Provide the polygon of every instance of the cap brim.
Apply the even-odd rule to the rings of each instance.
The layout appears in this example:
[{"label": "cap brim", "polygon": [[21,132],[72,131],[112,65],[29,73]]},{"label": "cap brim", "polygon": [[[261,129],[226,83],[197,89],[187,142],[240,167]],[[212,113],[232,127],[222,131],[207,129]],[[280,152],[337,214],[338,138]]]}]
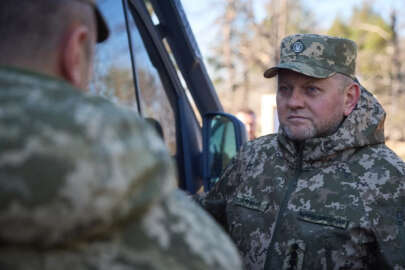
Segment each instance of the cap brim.
[{"label": "cap brim", "polygon": [[337,73],[335,71],[331,71],[326,69],[311,65],[299,62],[290,62],[286,63],[282,63],[274,67],[267,69],[264,73],[264,77],[267,78],[271,78],[277,75],[280,69],[284,69],[291,70],[295,72],[303,74],[310,77],[319,78],[328,78],[332,76]]},{"label": "cap brim", "polygon": [[96,18],[97,24],[97,42],[99,43],[104,41],[108,38],[109,34],[109,29],[105,20],[101,13],[97,7],[94,7],[95,11]]}]

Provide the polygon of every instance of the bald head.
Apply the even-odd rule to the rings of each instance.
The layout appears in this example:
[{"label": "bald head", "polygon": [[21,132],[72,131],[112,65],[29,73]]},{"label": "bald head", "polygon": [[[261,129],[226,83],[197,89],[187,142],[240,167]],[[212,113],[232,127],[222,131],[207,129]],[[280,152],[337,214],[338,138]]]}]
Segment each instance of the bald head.
[{"label": "bald head", "polygon": [[0,66],[12,66],[26,68],[53,75],[62,76],[65,68],[61,63],[64,51],[68,45],[70,35],[79,27],[85,28],[87,32],[86,37],[87,41],[83,42],[84,48],[88,53],[87,57],[91,57],[91,52],[92,40],[96,30],[94,12],[92,7],[84,2],[75,0],[0,0],[0,36],[2,40],[0,43]]}]

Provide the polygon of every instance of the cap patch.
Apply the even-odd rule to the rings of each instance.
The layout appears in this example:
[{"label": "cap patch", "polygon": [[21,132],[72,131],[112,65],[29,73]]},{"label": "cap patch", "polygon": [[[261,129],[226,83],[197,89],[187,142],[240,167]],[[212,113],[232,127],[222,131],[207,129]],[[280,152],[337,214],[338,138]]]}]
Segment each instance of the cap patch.
[{"label": "cap patch", "polygon": [[357,50],[356,44],[351,40],[337,37],[313,34],[295,34],[284,38],[281,42],[279,64],[266,70],[264,74],[265,78],[271,78],[277,74],[278,69],[289,69],[307,76],[317,78],[327,78],[338,72],[355,79],[355,70]]},{"label": "cap patch", "polygon": [[291,50],[296,53],[300,53],[304,51],[305,47],[302,41],[299,40],[295,42],[292,45]]}]

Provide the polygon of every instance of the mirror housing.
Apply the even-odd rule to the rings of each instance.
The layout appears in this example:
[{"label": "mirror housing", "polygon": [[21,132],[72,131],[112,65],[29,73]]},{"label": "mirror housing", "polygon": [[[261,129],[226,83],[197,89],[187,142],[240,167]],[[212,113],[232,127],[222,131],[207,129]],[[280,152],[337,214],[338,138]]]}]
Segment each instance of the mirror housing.
[{"label": "mirror housing", "polygon": [[220,176],[231,160],[237,153],[242,145],[247,141],[247,134],[243,123],[234,116],[230,114],[216,112],[218,113],[208,113],[203,116],[203,177],[204,191],[206,192],[210,190],[214,184],[218,181]]}]

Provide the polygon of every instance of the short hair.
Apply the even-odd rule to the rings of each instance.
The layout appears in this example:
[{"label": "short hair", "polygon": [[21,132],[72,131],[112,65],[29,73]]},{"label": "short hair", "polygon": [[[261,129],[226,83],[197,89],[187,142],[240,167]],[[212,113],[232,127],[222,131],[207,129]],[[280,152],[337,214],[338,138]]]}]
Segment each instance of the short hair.
[{"label": "short hair", "polygon": [[81,10],[91,7],[77,1],[59,0],[0,0],[0,37],[2,41],[0,43],[0,65],[20,59],[28,59],[28,61],[38,61],[58,47],[69,24],[73,18],[80,20],[87,24],[92,24],[87,12]]},{"label": "short hair", "polygon": [[340,73],[336,73],[335,78],[341,82],[341,87],[342,87],[341,89],[343,90],[351,84],[356,82],[350,77],[346,75]]}]

